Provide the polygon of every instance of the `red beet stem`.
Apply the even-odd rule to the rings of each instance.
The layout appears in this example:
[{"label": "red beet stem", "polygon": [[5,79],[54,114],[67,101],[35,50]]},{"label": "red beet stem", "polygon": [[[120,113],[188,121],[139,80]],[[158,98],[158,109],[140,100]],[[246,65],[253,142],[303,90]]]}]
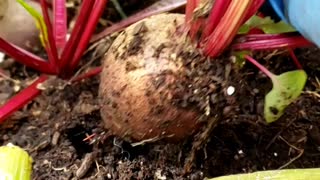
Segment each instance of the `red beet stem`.
[{"label": "red beet stem", "polygon": [[270,39],[251,41],[233,44],[231,47],[232,49],[237,50],[269,50],[283,48],[290,48],[305,47],[309,47],[314,45],[311,42],[300,36],[296,36],[292,37],[283,37]]},{"label": "red beet stem", "polygon": [[89,70],[89,71],[79,75],[71,79],[71,82],[74,82],[81,81],[81,80],[89,78],[98,74],[102,71],[102,67],[97,67],[95,68]]},{"label": "red beet stem", "polygon": [[258,62],[258,61],[251,57],[247,55],[245,55],[244,58],[256,66],[257,68],[271,79],[273,79],[274,75],[274,74],[269,71],[269,70],[259,63]]},{"label": "red beet stem", "polygon": [[235,36],[244,19],[249,7],[252,3],[252,0],[239,0],[237,1],[231,1],[231,2],[227,10],[215,29],[210,35],[208,38],[208,40],[204,45],[203,50],[206,55],[213,57],[215,57],[221,54],[224,49],[229,45]]},{"label": "red beet stem", "polygon": [[263,4],[266,1],[264,0],[254,0],[247,13],[244,19],[243,23],[244,23],[254,15],[256,14],[259,9]]},{"label": "red beet stem", "polygon": [[49,62],[53,69],[54,68],[57,72],[58,75],[59,73],[59,69],[58,62],[59,64],[59,59],[56,46],[55,41],[53,34],[52,26],[49,15],[48,10],[48,5],[46,0],[40,0],[41,8],[42,8],[42,12],[44,16],[44,20],[45,22],[47,27],[48,41],[45,47],[46,51],[48,55]]},{"label": "red beet stem", "polygon": [[150,6],[127,18],[123,20],[118,23],[116,23],[109,27],[105,29],[101,32],[97,34],[93,35],[90,41],[92,43],[97,41],[115,32],[119,31],[128,26],[140,20],[153,15],[158,14],[176,9],[176,8],[181,7],[186,4],[186,0],[170,0],[172,1],[166,0],[159,0]]},{"label": "red beet stem", "polygon": [[55,69],[53,69],[51,65],[45,60],[29,52],[10,43],[6,41],[0,37],[0,49],[5,53],[16,60],[17,61],[27,66],[37,70],[43,73],[51,74],[55,74],[57,73]]},{"label": "red beet stem", "polygon": [[84,0],[81,7],[80,13],[74,27],[72,32],[70,38],[66,44],[61,56],[60,66],[61,72],[63,72],[64,73],[60,75],[64,78],[67,75],[63,74],[67,72],[73,56],[79,43],[87,23],[88,19],[89,19],[89,15],[93,9],[95,1],[93,0]]},{"label": "red beet stem", "polygon": [[46,75],[41,75],[38,79],[34,81],[31,85],[21,91],[16,95],[11,98],[10,99],[7,103],[0,108],[0,123],[1,123],[9,116],[16,111],[21,108],[30,101],[40,94],[41,90],[40,91],[37,87],[38,84],[43,82],[48,79]]},{"label": "red beet stem", "polygon": [[54,16],[53,21],[54,21],[53,25],[54,33],[54,37],[56,44],[57,48],[62,49],[63,49],[66,43],[67,25],[67,14],[65,5],[66,1],[64,0],[54,0],[53,8]]},{"label": "red beet stem", "polygon": [[197,0],[187,0],[186,8],[185,13],[185,23],[189,25],[190,25],[190,24],[193,19],[193,13],[195,9],[197,6]]},{"label": "red beet stem", "polygon": [[295,54],[292,48],[288,48],[289,53],[293,61],[297,67],[299,69],[303,69],[302,65],[301,64]]},{"label": "red beet stem", "polygon": [[213,5],[212,9],[208,18],[207,17],[206,25],[203,32],[203,36],[201,37],[207,37],[211,34],[218,24],[225,13],[231,2],[231,0],[216,0]]},{"label": "red beet stem", "polygon": [[87,47],[87,46],[94,31],[101,15],[102,15],[104,9],[107,2],[107,0],[97,0],[94,6],[94,10],[92,11],[85,29],[79,42],[79,44],[76,50],[72,60],[70,64],[70,67],[69,72],[71,76],[72,74],[72,73],[78,64],[82,55]]}]

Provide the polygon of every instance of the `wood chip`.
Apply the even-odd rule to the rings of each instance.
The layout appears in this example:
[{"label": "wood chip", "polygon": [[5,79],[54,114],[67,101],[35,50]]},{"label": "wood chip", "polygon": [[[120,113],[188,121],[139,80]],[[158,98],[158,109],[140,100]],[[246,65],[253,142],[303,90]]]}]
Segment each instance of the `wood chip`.
[{"label": "wood chip", "polygon": [[76,175],[79,179],[80,178],[84,177],[90,168],[92,166],[94,157],[93,153],[87,153],[84,158],[81,165],[77,171],[76,170]]}]

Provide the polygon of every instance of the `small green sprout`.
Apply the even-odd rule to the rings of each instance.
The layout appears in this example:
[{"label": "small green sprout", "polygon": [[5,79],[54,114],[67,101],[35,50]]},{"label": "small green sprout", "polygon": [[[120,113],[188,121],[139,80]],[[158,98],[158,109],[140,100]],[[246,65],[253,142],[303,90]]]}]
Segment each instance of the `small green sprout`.
[{"label": "small green sprout", "polygon": [[245,59],[249,61],[253,64],[258,68],[272,80],[273,86],[272,90],[265,96],[264,112],[264,116],[267,122],[270,123],[275,121],[279,119],[284,113],[285,108],[299,97],[304,87],[307,80],[307,74],[302,70],[296,70],[283,73],[279,75],[276,75],[272,73],[266,68],[260,64],[253,58],[245,54]]},{"label": "small green sprout", "polygon": [[280,118],[283,114],[286,107],[299,97],[304,87],[307,80],[307,74],[302,70],[294,70],[296,71],[292,71],[286,72],[280,75],[273,75],[271,78],[273,85],[273,87],[271,91],[265,96],[264,115],[267,122],[270,123],[275,121]]}]

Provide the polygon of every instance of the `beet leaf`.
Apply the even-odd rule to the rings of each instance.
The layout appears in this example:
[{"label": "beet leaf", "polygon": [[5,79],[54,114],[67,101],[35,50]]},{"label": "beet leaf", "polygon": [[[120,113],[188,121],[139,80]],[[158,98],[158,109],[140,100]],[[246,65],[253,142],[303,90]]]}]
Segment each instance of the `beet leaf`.
[{"label": "beet leaf", "polygon": [[264,17],[264,18],[254,15],[256,16],[252,16],[247,22],[240,27],[238,34],[246,34],[253,28],[261,29],[264,33],[269,34],[278,34],[291,32],[295,32],[296,30],[291,26],[283,21],[277,22],[277,23],[269,17]]},{"label": "beet leaf", "polygon": [[307,74],[302,70],[293,70],[295,71],[291,71],[283,73],[279,75],[273,75],[271,79],[273,84],[273,87],[271,91],[265,96],[264,113],[265,118],[268,123],[274,122],[282,116],[286,107],[294,101],[299,97],[305,85],[307,78]]}]

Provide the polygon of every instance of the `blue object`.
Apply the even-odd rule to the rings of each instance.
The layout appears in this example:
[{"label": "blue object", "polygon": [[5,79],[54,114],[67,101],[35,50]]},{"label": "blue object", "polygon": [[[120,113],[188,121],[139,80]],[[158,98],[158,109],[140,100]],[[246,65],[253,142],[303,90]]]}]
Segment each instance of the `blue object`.
[{"label": "blue object", "polygon": [[284,7],[283,0],[269,0],[269,2],[274,10],[277,14],[282,20],[287,22],[287,21],[284,14]]},{"label": "blue object", "polygon": [[274,10],[282,20],[292,25],[298,31],[307,39],[315,43],[320,48],[320,0],[269,0],[270,3]]}]

